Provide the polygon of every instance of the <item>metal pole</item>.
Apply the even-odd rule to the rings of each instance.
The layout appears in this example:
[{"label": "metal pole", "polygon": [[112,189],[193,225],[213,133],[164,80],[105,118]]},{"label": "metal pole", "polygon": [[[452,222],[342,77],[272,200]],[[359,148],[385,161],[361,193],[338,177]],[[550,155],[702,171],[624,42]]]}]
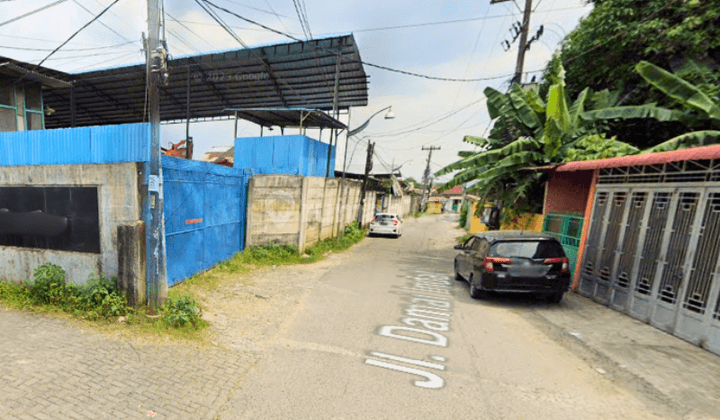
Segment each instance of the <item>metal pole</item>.
[{"label": "metal pole", "polygon": [[146,251],[148,292],[148,302],[152,309],[158,309],[167,297],[167,284],[164,231],[162,170],[160,156],[160,132],[159,81],[160,75],[159,71],[155,71],[158,59],[164,60],[164,50],[161,46],[159,36],[160,23],[159,8],[159,0],[148,0],[148,39],[146,52],[147,66],[148,111],[151,130],[150,141],[150,160],[146,166],[148,194],[145,204],[146,226]]},{"label": "metal pole", "polygon": [[529,30],[532,5],[532,0],[526,0],[523,18],[522,29],[520,40],[518,55],[516,66],[515,75],[513,79],[513,83],[521,83],[527,42],[528,34]]},{"label": "metal pole", "polygon": [[237,128],[238,122],[238,115],[237,111],[233,114],[235,114],[234,126],[234,130],[233,141],[237,138],[237,134],[238,126]]},{"label": "metal pole", "polygon": [[186,105],[186,159],[191,160],[190,147],[191,147],[190,142],[189,130],[190,124],[190,65],[187,68],[187,75],[186,92],[187,96]]},{"label": "metal pole", "polygon": [[[339,83],[340,72],[341,54],[339,51],[337,55],[336,65],[335,82],[334,86],[333,109],[333,118],[337,119],[339,110],[338,107]],[[327,158],[326,177],[329,177],[330,171],[330,167],[332,152],[333,135],[332,134],[334,131],[335,135],[335,140],[337,140],[337,129],[334,129],[330,136]]]},{"label": "metal pole", "polygon": [[363,218],[364,214],[364,208],[366,192],[369,173],[372,167],[373,159],[372,159],[374,151],[374,144],[368,139],[368,144],[366,161],[364,177],[361,191],[360,206],[359,205],[358,222],[359,226],[362,227]]},{"label": "metal pole", "polygon": [[342,178],[345,179],[346,177],[346,171],[347,157],[349,141],[349,135],[350,119],[351,115],[350,113],[351,109],[349,107],[348,110],[348,120],[347,125],[348,129],[346,131],[346,137],[344,153],[343,168],[343,174]]}]

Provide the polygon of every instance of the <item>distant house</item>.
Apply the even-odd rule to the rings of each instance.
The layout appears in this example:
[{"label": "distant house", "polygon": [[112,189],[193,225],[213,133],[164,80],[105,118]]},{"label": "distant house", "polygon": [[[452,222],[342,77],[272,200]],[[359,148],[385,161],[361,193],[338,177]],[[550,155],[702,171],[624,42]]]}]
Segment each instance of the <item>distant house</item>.
[{"label": "distant house", "polygon": [[441,194],[445,199],[443,210],[447,213],[458,213],[462,204],[463,200],[463,192],[464,190],[462,185],[458,185],[448,190],[442,192]]},{"label": "distant house", "polygon": [[213,163],[229,167],[233,167],[234,163],[234,152],[235,148],[232,146],[216,146],[209,151],[204,154],[202,161]]}]

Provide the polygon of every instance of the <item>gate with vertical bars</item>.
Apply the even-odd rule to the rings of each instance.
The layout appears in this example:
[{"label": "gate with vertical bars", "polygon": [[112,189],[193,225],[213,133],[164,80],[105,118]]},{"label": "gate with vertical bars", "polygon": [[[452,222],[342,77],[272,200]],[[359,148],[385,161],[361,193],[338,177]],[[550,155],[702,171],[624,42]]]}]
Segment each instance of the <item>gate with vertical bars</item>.
[{"label": "gate with vertical bars", "polygon": [[720,355],[720,160],[676,162],[656,165],[601,169],[582,264],[578,291],[583,295]]}]

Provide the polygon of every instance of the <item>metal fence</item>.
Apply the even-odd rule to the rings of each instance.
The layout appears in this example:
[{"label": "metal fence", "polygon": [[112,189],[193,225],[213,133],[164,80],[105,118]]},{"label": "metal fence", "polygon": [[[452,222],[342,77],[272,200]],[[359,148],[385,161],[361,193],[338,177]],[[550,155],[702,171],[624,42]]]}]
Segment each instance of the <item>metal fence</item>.
[{"label": "metal fence", "polygon": [[[239,138],[235,140],[235,148],[234,167],[250,169],[255,174],[273,174],[300,175],[308,177],[326,177],[329,145],[302,135],[289,135],[285,136],[274,136]],[[336,148],[332,147],[329,166],[330,172],[328,177],[334,178]]]},{"label": "metal fence", "polygon": [[250,171],[207,163],[164,156],[162,161],[163,169],[163,183],[168,285],[173,285],[230,257],[244,248],[247,190]]},{"label": "metal fence", "polygon": [[542,231],[556,237],[560,242],[569,260],[569,264],[571,275],[571,279],[574,274],[578,256],[584,218],[559,214],[547,214],[545,217]]},{"label": "metal fence", "polygon": [[614,172],[600,177],[580,279],[579,293],[716,353],[720,354],[720,189],[716,181],[708,182],[706,178],[720,173],[720,161],[699,162],[706,167],[703,182],[687,182],[677,177],[685,173],[671,168],[658,168],[654,179],[622,179],[628,183],[617,182]]}]

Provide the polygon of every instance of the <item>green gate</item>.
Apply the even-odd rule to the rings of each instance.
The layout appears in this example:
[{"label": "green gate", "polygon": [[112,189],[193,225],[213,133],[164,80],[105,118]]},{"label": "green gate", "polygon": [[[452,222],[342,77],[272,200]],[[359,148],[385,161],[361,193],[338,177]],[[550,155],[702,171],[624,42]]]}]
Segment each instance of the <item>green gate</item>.
[{"label": "green gate", "polygon": [[571,278],[573,277],[577,262],[584,218],[559,214],[547,214],[545,217],[542,231],[555,237],[560,241],[569,260],[569,266],[571,274]]}]

